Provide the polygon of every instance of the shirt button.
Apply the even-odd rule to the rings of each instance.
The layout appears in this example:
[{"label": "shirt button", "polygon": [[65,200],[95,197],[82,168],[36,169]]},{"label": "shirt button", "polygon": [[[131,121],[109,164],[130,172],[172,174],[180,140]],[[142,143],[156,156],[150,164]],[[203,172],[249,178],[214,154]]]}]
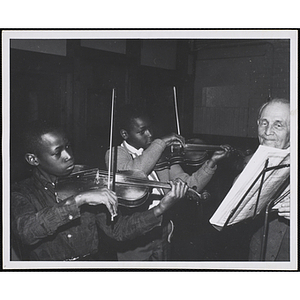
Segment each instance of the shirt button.
[{"label": "shirt button", "polygon": [[70,234],[68,234],[67,237],[70,238],[73,236]]},{"label": "shirt button", "polygon": [[74,218],[72,217],[74,216],[70,215],[68,216],[69,220],[72,220]]}]

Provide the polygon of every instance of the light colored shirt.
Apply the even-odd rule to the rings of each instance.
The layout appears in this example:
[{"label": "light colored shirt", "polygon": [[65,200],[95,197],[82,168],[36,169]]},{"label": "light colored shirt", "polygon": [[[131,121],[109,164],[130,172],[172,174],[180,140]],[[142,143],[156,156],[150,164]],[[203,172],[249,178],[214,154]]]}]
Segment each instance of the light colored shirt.
[{"label": "light colored shirt", "polygon": [[[142,154],[144,150],[143,148],[137,149],[129,144],[125,141],[124,140],[120,147],[123,147],[127,149],[127,150],[133,158],[142,155]],[[148,179],[151,180],[155,181],[159,181],[158,177],[155,171],[153,171],[148,175]],[[153,188],[152,193],[153,194],[162,195],[162,196],[164,195],[164,191],[160,188]],[[159,204],[160,201],[158,200],[154,200],[148,209],[150,209],[155,206]]]}]

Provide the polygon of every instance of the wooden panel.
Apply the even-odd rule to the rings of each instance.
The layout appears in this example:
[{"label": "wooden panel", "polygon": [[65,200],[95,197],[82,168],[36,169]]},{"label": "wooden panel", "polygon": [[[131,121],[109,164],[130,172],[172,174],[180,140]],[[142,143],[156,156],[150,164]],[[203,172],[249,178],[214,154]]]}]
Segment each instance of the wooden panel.
[{"label": "wooden panel", "polygon": [[176,54],[177,40],[142,40],[141,57],[141,65],[162,68],[172,70],[176,70]]},{"label": "wooden panel", "polygon": [[249,86],[245,85],[229,85],[227,86],[222,86],[204,87],[202,93],[202,98],[203,96],[202,102],[204,106],[211,107],[248,107],[249,91]]},{"label": "wooden panel", "polygon": [[194,112],[194,134],[208,134],[230,136],[246,136],[247,131],[248,117],[248,108],[223,108],[197,107]]},{"label": "wooden panel", "polygon": [[66,40],[64,39],[12,39],[11,42],[11,48],[30,51],[57,55],[66,56]]},{"label": "wooden panel", "polygon": [[85,39],[80,41],[81,46],[99,50],[109,51],[119,53],[125,54],[126,52],[126,40],[118,39]]},{"label": "wooden panel", "polygon": [[[212,49],[208,49],[199,51],[196,63],[196,67],[194,91],[194,108],[195,112],[194,133],[204,134],[237,136],[246,137],[256,137],[257,133],[255,129],[256,115],[257,110],[267,99],[271,87],[272,65],[273,61],[272,48],[267,45],[250,45],[244,44],[241,50],[236,47],[229,47],[225,49],[215,49],[215,54],[212,53]],[[204,123],[200,120],[196,120],[199,113],[206,122]]]}]

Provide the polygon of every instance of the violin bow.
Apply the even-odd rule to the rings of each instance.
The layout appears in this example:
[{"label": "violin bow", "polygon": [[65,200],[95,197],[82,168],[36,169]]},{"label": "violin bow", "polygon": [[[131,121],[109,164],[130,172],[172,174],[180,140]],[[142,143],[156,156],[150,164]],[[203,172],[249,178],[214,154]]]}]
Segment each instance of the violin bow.
[{"label": "violin bow", "polygon": [[179,117],[178,108],[177,97],[176,88],[174,85],[173,90],[174,101],[175,113],[176,122],[177,130],[177,134],[180,135],[181,135],[180,127],[179,122]]},{"label": "violin bow", "polygon": [[111,189],[111,185],[110,178],[112,171],[112,159],[113,141],[113,135],[114,119],[114,115],[115,97],[115,90],[113,87],[112,93],[111,106],[111,110],[110,135],[109,142],[110,140],[109,149],[109,157],[108,174],[108,188]]},{"label": "violin bow", "polygon": [[[114,165],[112,169],[112,167],[113,157],[112,159],[113,143],[113,137],[114,121],[115,111],[116,97],[116,93],[115,88],[112,89],[111,110],[111,114],[110,131],[110,135],[109,142],[110,140],[109,149],[109,155],[108,174],[108,178],[107,187],[113,191],[115,191],[116,166],[117,164],[116,159],[116,153],[117,149],[115,149],[114,161]],[[111,218],[112,222],[114,217],[112,214]],[[110,179],[112,174],[112,183]]]}]

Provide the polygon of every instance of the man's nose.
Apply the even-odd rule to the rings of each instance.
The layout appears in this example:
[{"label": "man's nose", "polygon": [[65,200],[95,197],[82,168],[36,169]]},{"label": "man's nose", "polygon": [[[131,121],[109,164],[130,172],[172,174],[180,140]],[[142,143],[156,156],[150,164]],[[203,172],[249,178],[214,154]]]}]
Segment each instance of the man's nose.
[{"label": "man's nose", "polygon": [[146,132],[149,137],[152,137],[152,134],[151,130],[148,129]]},{"label": "man's nose", "polygon": [[67,161],[73,158],[73,156],[71,152],[70,151],[64,150],[63,156],[64,154],[64,159]]}]

